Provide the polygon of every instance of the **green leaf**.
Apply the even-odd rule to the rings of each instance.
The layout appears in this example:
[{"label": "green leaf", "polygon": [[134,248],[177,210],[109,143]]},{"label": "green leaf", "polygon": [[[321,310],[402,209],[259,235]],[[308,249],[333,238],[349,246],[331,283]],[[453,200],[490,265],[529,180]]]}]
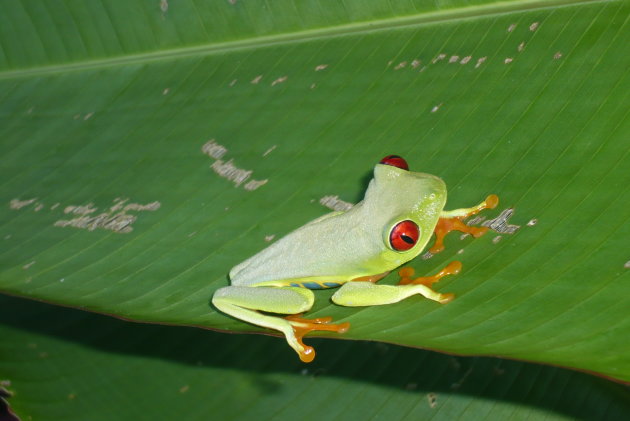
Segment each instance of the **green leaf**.
[{"label": "green leaf", "polygon": [[379,343],[321,340],[313,339],[322,357],[306,367],[296,359],[273,358],[286,352],[286,345],[278,338],[247,335],[228,335],[194,329],[131,324],[93,314],[0,296],[0,379],[14,395],[7,400],[22,419],[53,420],[170,419],[303,419],[308,420],[341,418],[432,419],[510,419],[543,418],[552,420],[583,419],[617,420],[626,418],[630,410],[630,394],[627,388],[595,377],[564,369],[490,358],[463,358]]},{"label": "green leaf", "polygon": [[[470,355],[493,355],[576,368],[630,381],[630,318],[626,307],[629,288],[630,178],[628,99],[628,3],[623,1],[589,2],[450,2],[444,10],[420,1],[391,9],[389,3],[349,1],[327,8],[328,3],[275,2],[267,9],[255,2],[153,2],[70,3],[60,9],[43,2],[15,2],[0,5],[0,151],[3,160],[0,169],[0,288],[2,292],[147,322],[200,326],[229,331],[263,331],[216,312],[208,303],[214,290],[228,284],[228,269],[283,235],[328,210],[318,203],[325,195],[358,202],[375,161],[389,153],[403,154],[414,168],[441,176],[449,187],[449,208],[472,205],[490,193],[498,193],[503,208],[514,208],[512,223],[522,226],[514,235],[491,234],[476,240],[449,237],[446,251],[431,259],[411,262],[419,273],[433,273],[455,258],[463,262],[463,273],[440,282],[439,291],[456,293],[457,299],[445,306],[414,297],[396,305],[358,309],[340,308],[329,303],[330,292],[319,293],[312,314],[351,322],[352,328],[343,339],[367,339]],[[296,358],[287,346],[283,359]],[[239,185],[238,175],[250,177]]]}]

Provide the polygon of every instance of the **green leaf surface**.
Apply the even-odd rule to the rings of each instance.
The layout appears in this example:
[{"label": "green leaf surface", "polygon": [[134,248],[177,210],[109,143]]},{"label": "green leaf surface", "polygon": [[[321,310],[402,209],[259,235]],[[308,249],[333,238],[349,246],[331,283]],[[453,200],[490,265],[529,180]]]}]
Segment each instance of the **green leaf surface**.
[{"label": "green leaf surface", "polygon": [[292,419],[319,420],[384,418],[389,420],[460,419],[537,419],[560,420],[581,419],[624,420],[630,412],[630,394],[626,387],[581,373],[553,367],[489,358],[451,356],[391,345],[353,341],[312,340],[320,352],[320,358],[306,367],[296,359],[273,358],[284,354],[286,346],[279,338],[245,335],[228,335],[196,329],[132,324],[88,313],[0,296],[0,380],[14,395],[7,400],[22,419],[45,420],[123,420]]},{"label": "green leaf surface", "polygon": [[[445,306],[415,297],[395,305],[357,309],[341,308],[329,303],[330,292],[319,293],[312,314],[352,323],[344,339],[367,339],[471,355],[495,355],[575,368],[630,381],[629,251],[630,219],[629,29],[627,1],[567,2],[410,2],[397,8],[387,3],[346,2],[327,10],[328,2],[207,3],[203,2],[156,2],[66,2],[59,8],[44,2],[13,2],[0,5],[0,199],[0,288],[2,292],[147,322],[200,326],[229,331],[262,331],[216,312],[208,303],[214,290],[228,284],[228,269],[290,231],[329,210],[318,202],[327,195],[351,202],[360,200],[374,162],[391,152],[406,156],[413,169],[442,176],[449,188],[448,209],[472,205],[490,193],[498,193],[502,204],[490,217],[509,207],[516,211],[510,223],[522,226],[514,235],[490,234],[476,240],[449,237],[446,251],[430,259],[410,262],[418,273],[433,273],[455,258],[463,262],[463,273],[440,282],[439,291],[456,293],[457,299]],[[99,214],[119,216],[113,223],[90,230],[68,226]],[[287,346],[283,359],[296,358]],[[136,204],[120,216],[121,207]]]}]

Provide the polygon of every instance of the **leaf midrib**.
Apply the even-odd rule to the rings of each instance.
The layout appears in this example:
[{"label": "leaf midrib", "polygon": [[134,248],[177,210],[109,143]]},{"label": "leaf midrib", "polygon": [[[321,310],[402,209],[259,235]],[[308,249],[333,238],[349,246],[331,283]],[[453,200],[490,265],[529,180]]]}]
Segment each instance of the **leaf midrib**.
[{"label": "leaf midrib", "polygon": [[220,53],[308,41],[338,36],[377,32],[383,30],[423,24],[427,25],[447,21],[454,21],[535,10],[540,10],[589,3],[602,3],[610,0],[525,0],[521,1],[507,1],[485,5],[479,5],[427,12],[415,15],[339,25],[338,26],[306,30],[302,31],[262,36],[216,43],[174,48],[119,56],[26,68],[0,71],[0,80],[52,75],[62,73],[155,62],[198,56],[205,56]]}]

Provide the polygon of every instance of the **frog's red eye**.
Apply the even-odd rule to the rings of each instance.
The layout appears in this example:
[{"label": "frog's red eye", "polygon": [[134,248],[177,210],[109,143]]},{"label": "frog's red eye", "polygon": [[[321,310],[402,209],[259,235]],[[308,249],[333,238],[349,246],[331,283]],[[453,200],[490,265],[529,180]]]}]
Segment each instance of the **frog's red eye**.
[{"label": "frog's red eye", "polygon": [[410,220],[406,220],[398,223],[391,230],[389,239],[391,248],[397,251],[405,251],[410,249],[417,243],[419,236],[419,229],[416,223]]},{"label": "frog's red eye", "polygon": [[385,157],[379,162],[381,164],[393,166],[401,169],[408,170],[409,170],[408,164],[407,163],[404,158],[401,157],[397,155],[389,155]]}]

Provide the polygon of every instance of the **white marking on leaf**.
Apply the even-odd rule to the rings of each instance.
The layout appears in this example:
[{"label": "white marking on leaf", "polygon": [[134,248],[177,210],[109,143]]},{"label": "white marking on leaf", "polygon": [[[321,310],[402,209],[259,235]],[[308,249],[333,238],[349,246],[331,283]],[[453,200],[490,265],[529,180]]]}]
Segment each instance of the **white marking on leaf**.
[{"label": "white marking on leaf", "polygon": [[218,144],[214,139],[209,139],[202,147],[203,153],[215,159],[220,159],[228,152],[227,148],[222,145]]},{"label": "white marking on leaf", "polygon": [[507,208],[500,213],[496,218],[483,222],[481,225],[489,228],[496,232],[504,234],[512,234],[517,231],[520,227],[519,225],[515,225],[509,224],[509,219],[513,216],[514,212],[514,208]]},{"label": "white marking on leaf", "polygon": [[18,210],[33,203],[38,199],[36,198],[31,198],[33,199],[22,200],[16,199],[12,199],[9,204],[11,210]]},{"label": "white marking on leaf", "polygon": [[439,103],[441,104],[436,105],[431,109],[431,113],[435,113],[436,112],[442,107],[443,103]]},{"label": "white marking on leaf", "polygon": [[441,53],[432,60],[432,64],[434,64],[438,62],[439,61],[444,60],[442,59],[446,58],[446,54],[442,53]]},{"label": "white marking on leaf", "polygon": [[263,180],[252,180],[245,184],[244,189],[250,191],[256,190],[257,189],[268,182],[268,178]]},{"label": "white marking on leaf", "polygon": [[335,211],[346,211],[350,209],[354,206],[352,203],[341,200],[338,195],[328,195],[320,198],[319,203],[328,208]]},{"label": "white marking on leaf", "polygon": [[268,149],[264,152],[262,156],[264,157],[266,156],[274,150],[276,149],[277,145],[274,145]]},{"label": "white marking on leaf", "polygon": [[272,87],[277,85],[278,84],[285,82],[288,78],[288,76],[282,76],[273,81],[271,84]]},{"label": "white marking on leaf", "polygon": [[225,162],[221,160],[216,160],[211,166],[215,173],[233,182],[237,187],[248,179],[251,175],[253,171],[249,170],[242,169],[235,166],[232,159]]}]

